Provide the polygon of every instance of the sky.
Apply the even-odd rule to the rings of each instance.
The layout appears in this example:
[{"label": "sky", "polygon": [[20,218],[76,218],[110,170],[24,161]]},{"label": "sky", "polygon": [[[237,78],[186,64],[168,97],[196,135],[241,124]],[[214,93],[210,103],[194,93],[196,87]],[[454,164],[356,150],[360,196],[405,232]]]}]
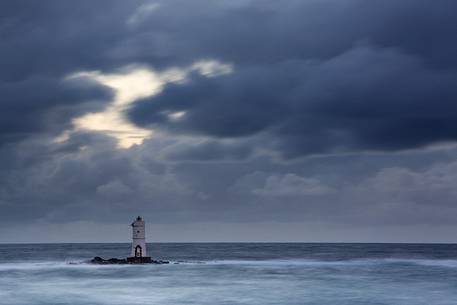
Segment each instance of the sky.
[{"label": "sky", "polygon": [[457,242],[457,24],[455,0],[288,0],[180,0],[115,0],[45,1],[4,0],[0,1],[0,242],[129,242],[131,222],[139,214],[146,220],[148,242],[202,241],[391,242]]}]

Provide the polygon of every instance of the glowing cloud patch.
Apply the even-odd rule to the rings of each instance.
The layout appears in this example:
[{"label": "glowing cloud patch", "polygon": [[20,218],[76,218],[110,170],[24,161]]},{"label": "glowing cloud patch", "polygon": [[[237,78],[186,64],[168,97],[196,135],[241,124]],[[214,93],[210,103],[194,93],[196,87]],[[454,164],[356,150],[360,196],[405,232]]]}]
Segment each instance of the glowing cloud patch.
[{"label": "glowing cloud patch", "polygon": [[[127,120],[124,115],[124,112],[129,105],[139,99],[154,95],[160,92],[167,83],[185,81],[189,73],[193,72],[197,72],[206,77],[213,77],[224,74],[231,73],[233,69],[231,65],[212,60],[197,62],[188,67],[182,68],[173,68],[160,72],[155,71],[146,67],[138,66],[129,66],[123,69],[120,73],[112,74],[103,74],[97,71],[77,73],[68,77],[87,77],[96,80],[102,84],[112,88],[115,92],[115,98],[102,112],[90,113],[73,120],[74,130],[84,130],[100,132],[113,137],[117,139],[119,148],[128,148],[137,144],[141,144],[144,140],[153,136],[155,131],[138,127]],[[54,140],[57,142],[62,142],[67,140],[72,131],[67,130]],[[185,115],[185,112],[178,112],[169,114],[169,120],[176,121],[180,119]]]},{"label": "glowing cloud patch", "polygon": [[169,120],[172,121],[176,121],[180,120],[184,115],[185,117],[186,112],[184,111],[180,111],[178,112],[170,113],[168,116]]}]

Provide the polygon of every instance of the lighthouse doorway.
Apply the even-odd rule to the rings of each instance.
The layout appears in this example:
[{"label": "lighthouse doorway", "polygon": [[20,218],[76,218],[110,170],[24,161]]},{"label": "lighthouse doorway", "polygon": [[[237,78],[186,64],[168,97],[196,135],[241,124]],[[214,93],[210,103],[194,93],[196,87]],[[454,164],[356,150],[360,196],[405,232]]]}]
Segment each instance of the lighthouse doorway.
[{"label": "lighthouse doorway", "polygon": [[137,245],[135,248],[135,257],[142,257],[142,250],[141,246]]}]

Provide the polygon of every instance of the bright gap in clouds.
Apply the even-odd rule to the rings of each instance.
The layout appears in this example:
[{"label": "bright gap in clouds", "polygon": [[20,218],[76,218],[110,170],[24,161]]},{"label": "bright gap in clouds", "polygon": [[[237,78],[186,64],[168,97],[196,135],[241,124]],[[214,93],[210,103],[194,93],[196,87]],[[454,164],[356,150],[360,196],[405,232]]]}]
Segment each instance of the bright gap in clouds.
[{"label": "bright gap in clouds", "polygon": [[[69,77],[88,77],[98,82],[111,88],[115,91],[115,96],[113,100],[103,111],[94,113],[89,113],[73,120],[74,129],[65,131],[62,135],[55,139],[58,143],[66,140],[71,132],[81,130],[100,132],[113,137],[117,139],[119,148],[128,148],[136,144],[141,144],[144,140],[153,136],[153,131],[149,129],[140,128],[128,121],[124,115],[124,110],[132,103],[139,99],[154,95],[160,92],[166,83],[175,82],[184,82],[190,72],[197,72],[207,77],[212,77],[232,72],[232,65],[221,63],[217,61],[209,60],[197,62],[187,68],[174,68],[159,72],[144,67],[132,66],[125,68],[123,72],[114,74],[103,74],[97,71],[77,73]],[[184,112],[170,114],[170,119],[177,120],[186,114]]]}]

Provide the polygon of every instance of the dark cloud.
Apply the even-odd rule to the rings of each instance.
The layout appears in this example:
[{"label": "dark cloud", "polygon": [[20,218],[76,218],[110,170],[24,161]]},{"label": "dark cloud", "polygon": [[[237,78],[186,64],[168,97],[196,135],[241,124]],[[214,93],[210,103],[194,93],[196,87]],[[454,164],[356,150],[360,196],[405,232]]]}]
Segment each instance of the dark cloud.
[{"label": "dark cloud", "polygon": [[[192,63],[209,58],[234,64],[235,74],[210,80],[196,76],[187,84],[170,86],[148,106],[148,102],[138,103],[129,115],[133,121],[142,126],[153,124],[218,137],[238,137],[266,131],[272,133],[271,143],[285,155],[299,155],[337,150],[372,149],[398,149],[415,147],[439,141],[455,139],[454,117],[447,115],[455,110],[449,102],[454,96],[457,42],[452,38],[457,24],[451,13],[456,3],[446,0],[440,5],[430,5],[430,1],[387,1],[373,3],[357,0],[335,1],[291,1],[286,4],[270,1],[213,2],[201,0],[190,3],[183,1],[97,1],[84,1],[68,4],[50,0],[37,4],[7,1],[2,2],[0,24],[1,35],[0,78],[9,81],[29,82],[38,77],[52,77],[57,82],[70,73],[83,70],[115,71],[130,63],[145,64],[158,69]],[[178,124],[168,124],[164,114],[174,109],[188,110],[188,116]],[[423,115],[435,101],[438,93],[440,101],[435,114]],[[110,14],[99,14],[108,7]],[[393,129],[398,137],[390,138]],[[413,111],[408,117],[402,113]],[[386,121],[385,116],[393,112]]]},{"label": "dark cloud", "polygon": [[[338,151],[369,150],[391,150],[412,148],[440,141],[457,139],[457,107],[454,101],[457,94],[457,73],[427,68],[420,59],[405,54],[399,49],[383,49],[366,46],[359,46],[326,61],[289,61],[267,66],[241,67],[232,74],[213,78],[198,76],[183,84],[168,85],[159,95],[137,102],[129,115],[140,126],[151,126],[187,133],[196,133],[225,138],[241,137],[265,131],[277,142],[276,147],[287,156]],[[179,120],[169,119],[168,114],[182,111],[187,113]]]},{"label": "dark cloud", "polygon": [[[112,58],[108,52],[128,34],[125,22],[128,15],[134,12],[141,1],[99,1],[95,2],[85,0],[67,4],[57,0],[49,0],[33,3],[26,1],[11,1],[7,0],[0,3],[0,34],[2,38],[0,45],[0,80],[20,80],[37,75],[50,75],[56,77],[82,70],[96,70],[117,67],[124,62],[119,58]],[[105,8],[109,8],[109,13],[101,13]]]},{"label": "dark cloud", "polygon": [[[248,159],[231,158],[207,161],[191,157],[163,160],[172,151],[179,151],[170,137],[149,139],[145,144],[125,150],[117,150],[115,141],[111,137],[90,133],[73,133],[67,142],[50,144],[49,139],[39,138],[29,139],[0,147],[0,155],[3,165],[0,171],[0,212],[2,240],[12,240],[5,232],[12,232],[18,218],[29,228],[36,228],[39,232],[27,229],[28,235],[20,230],[25,241],[49,231],[42,226],[65,228],[67,223],[76,230],[69,236],[63,232],[51,234],[57,241],[116,240],[121,237],[102,231],[105,225],[120,233],[132,215],[140,214],[146,218],[150,227],[166,226],[158,231],[151,232],[151,239],[172,240],[218,240],[244,240],[244,235],[256,240],[260,235],[252,235],[264,223],[276,223],[263,233],[278,239],[312,240],[313,233],[306,236],[284,230],[274,233],[276,226],[320,223],[319,232],[329,234],[325,240],[344,236],[330,230],[327,226],[342,226],[338,233],[377,228],[378,239],[390,240],[391,235],[382,233],[396,225],[402,228],[419,225],[433,226],[448,225],[451,230],[457,213],[454,206],[455,162],[457,155],[455,148],[392,154],[370,155],[345,155],[324,156],[279,163],[270,158],[252,156]],[[190,234],[187,228],[194,225],[203,226],[208,230]],[[239,229],[219,232],[215,223]],[[79,222],[94,230],[90,233],[77,226]],[[344,240],[357,240],[357,235],[353,233]],[[420,241],[422,237],[421,232],[410,235]]]},{"label": "dark cloud", "polygon": [[247,159],[253,152],[250,144],[236,141],[232,143],[212,140],[193,140],[195,139],[182,142],[179,142],[169,147],[162,152],[163,158],[167,160],[186,161],[201,161],[206,162],[210,161],[233,160]]},{"label": "dark cloud", "polygon": [[[328,59],[349,50],[356,43],[365,41],[381,47],[396,47],[425,59],[428,63],[442,67],[456,66],[454,55],[457,46],[452,37],[456,22],[452,14],[455,3],[451,0],[443,0],[440,5],[432,5],[429,0],[386,1],[373,3],[358,0],[290,1],[286,4],[273,1],[229,1],[215,2],[204,0],[188,1],[137,1],[105,0],[96,2],[85,0],[72,3],[63,3],[57,0],[49,0],[31,4],[26,1],[7,1],[1,3],[0,16],[2,40],[0,44],[3,55],[0,59],[2,78],[18,78],[31,73],[59,74],[77,69],[90,70],[94,69],[109,70],[134,62],[147,63],[155,67],[161,67],[210,58],[242,64],[262,63],[267,64],[280,62],[286,59]],[[110,13],[100,14],[108,8]]]},{"label": "dark cloud", "polygon": [[[245,236],[304,240],[303,233],[310,223],[309,240],[325,235],[328,227],[339,226],[333,237],[372,231],[387,240],[405,228],[448,225],[441,231],[437,228],[428,240],[435,240],[444,230],[455,241],[455,174],[457,155],[455,147],[449,144],[457,139],[457,79],[456,2],[421,0],[367,2],[363,0],[257,1],[132,1],[114,0],[65,2],[56,0],[35,2],[6,0],[0,4],[0,240],[9,240],[17,234],[17,218],[33,236],[35,227],[57,235],[55,228],[67,226],[80,241],[97,235],[100,224],[108,224],[109,232],[120,223],[128,223],[132,215],[142,214],[151,224],[166,224],[171,231],[190,240],[220,238],[210,221],[226,226],[222,234],[232,240],[245,240]],[[71,132],[67,141],[56,143],[52,138],[70,128],[73,117],[102,109],[113,96],[109,89],[82,78],[67,78],[80,71],[120,72],[130,65],[148,66],[156,70],[185,67],[206,59],[233,65],[233,73],[221,75],[192,74],[185,81],[167,84],[160,94],[135,102],[126,114],[136,125],[155,128],[152,138],[128,149],[119,149],[114,139],[101,133]],[[198,235],[187,234],[190,223],[198,225]],[[411,229],[411,235],[420,241],[423,232]],[[78,228],[79,221],[91,229]],[[437,142],[446,142],[447,146],[437,147]],[[160,231],[165,240],[169,231]],[[186,112],[183,116],[172,116],[177,112]],[[63,234],[59,241],[70,241]]]},{"label": "dark cloud", "polygon": [[[355,157],[347,156],[322,157],[280,164],[265,158],[254,158],[240,162],[230,160],[215,162],[188,161],[169,163],[159,159],[154,155],[170,148],[153,142],[127,150],[116,150],[114,141],[109,137],[91,134],[74,134],[67,143],[50,145],[43,140],[32,142],[24,141],[13,149],[15,164],[1,169],[0,188],[1,198],[0,203],[2,226],[12,225],[19,216],[25,222],[64,223],[78,221],[117,223],[125,221],[126,216],[141,213],[152,223],[183,224],[198,222],[221,222],[238,223],[277,222],[281,223],[319,221],[326,223],[345,224],[350,227],[373,224],[380,225],[452,224],[457,212],[454,206],[455,148],[444,152],[419,152],[415,154],[391,155],[383,160],[378,156]],[[7,154],[7,146],[0,150],[3,161]]]},{"label": "dark cloud", "polygon": [[[1,1],[0,6],[0,88],[0,144],[8,142],[21,140],[29,136],[34,136],[44,133],[59,133],[68,128],[72,118],[79,116],[84,113],[101,109],[111,97],[111,92],[105,87],[81,78],[67,79],[69,75],[83,70],[102,69],[107,66],[106,53],[110,46],[119,36],[123,27],[118,21],[120,11],[124,15],[129,12],[125,6],[120,8],[120,2],[110,2],[113,9],[109,17],[102,17],[97,11],[97,7],[87,2],[71,3],[65,4],[59,1],[50,0],[39,3],[30,3],[26,1]],[[106,1],[97,5],[109,5]]]},{"label": "dark cloud", "polygon": [[50,132],[56,135],[70,126],[71,119],[87,112],[101,109],[111,97],[111,91],[107,88],[93,82],[83,79],[58,80],[44,77],[32,77],[22,81],[6,82],[0,82],[0,144],[20,140],[32,135],[36,135],[45,132]]},{"label": "dark cloud", "polygon": [[451,11],[457,6],[452,0],[446,0],[437,5],[428,0],[386,1],[371,3],[361,0],[288,1],[286,4],[275,1],[223,1],[215,2],[203,0],[189,2],[183,1],[161,1],[158,9],[135,25],[136,35],[123,44],[124,48],[134,52],[138,58],[151,59],[151,54],[162,54],[164,58],[176,62],[207,58],[214,58],[242,65],[249,64],[268,64],[281,62],[287,59],[328,59],[346,51],[359,42],[368,42],[381,47],[394,47],[402,49],[406,52],[426,59],[428,63],[447,68],[450,64],[455,67],[456,62],[453,55],[457,49],[457,45],[452,38],[457,23]]},{"label": "dark cloud", "polygon": [[[153,15],[138,26],[140,30],[160,31],[173,46],[169,51],[170,56],[191,56],[195,59],[207,57],[234,63],[234,74],[211,78],[195,75],[186,83],[168,85],[160,95],[137,102],[129,112],[129,117],[139,126],[151,126],[183,133],[193,133],[225,138],[249,136],[261,132],[269,133],[271,137],[262,145],[277,150],[287,157],[319,153],[365,150],[395,150],[413,148],[441,141],[452,141],[457,138],[456,109],[454,101],[457,95],[457,71],[453,54],[457,47],[454,36],[457,23],[448,10],[456,4],[448,1],[444,5],[436,6],[427,1],[412,1],[372,3],[352,0],[348,1],[292,1],[285,5],[274,2],[252,2],[240,5],[210,4],[206,9],[197,9],[202,2],[192,10],[175,12],[168,23],[164,19],[174,6],[165,3]],[[170,120],[168,114],[183,110],[187,114],[180,120]]]}]

